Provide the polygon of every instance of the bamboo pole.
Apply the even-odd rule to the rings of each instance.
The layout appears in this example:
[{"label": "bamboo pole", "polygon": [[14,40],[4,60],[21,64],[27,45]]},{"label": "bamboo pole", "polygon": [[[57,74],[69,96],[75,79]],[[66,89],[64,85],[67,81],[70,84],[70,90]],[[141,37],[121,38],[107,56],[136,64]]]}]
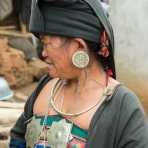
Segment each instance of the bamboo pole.
[{"label": "bamboo pole", "polygon": [[0,35],[3,35],[17,37],[26,37],[27,38],[32,37],[32,34],[30,33],[25,33],[14,31],[0,30]]}]

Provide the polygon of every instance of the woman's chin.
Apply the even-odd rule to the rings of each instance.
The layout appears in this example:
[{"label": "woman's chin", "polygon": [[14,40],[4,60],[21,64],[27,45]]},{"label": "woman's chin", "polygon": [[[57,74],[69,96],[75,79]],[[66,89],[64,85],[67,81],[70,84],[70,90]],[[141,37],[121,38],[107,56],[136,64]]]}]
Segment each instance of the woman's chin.
[{"label": "woman's chin", "polygon": [[57,75],[55,68],[53,66],[49,65],[48,68],[48,74],[52,77],[54,78],[58,76]]},{"label": "woman's chin", "polygon": [[48,71],[49,76],[53,78],[59,77],[57,75],[57,74],[51,71]]}]

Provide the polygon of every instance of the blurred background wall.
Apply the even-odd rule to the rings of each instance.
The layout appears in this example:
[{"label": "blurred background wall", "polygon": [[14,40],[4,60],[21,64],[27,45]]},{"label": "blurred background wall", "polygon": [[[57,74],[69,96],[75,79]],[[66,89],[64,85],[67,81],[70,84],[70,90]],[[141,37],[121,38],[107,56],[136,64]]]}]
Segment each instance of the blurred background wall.
[{"label": "blurred background wall", "polygon": [[116,46],[115,55],[116,59],[117,75],[118,79],[123,82],[133,90],[135,91],[137,95],[141,98],[141,100],[147,111],[148,113],[148,21],[147,17],[148,11],[148,0],[110,0],[110,8],[109,12],[110,14],[110,19],[114,29]]}]

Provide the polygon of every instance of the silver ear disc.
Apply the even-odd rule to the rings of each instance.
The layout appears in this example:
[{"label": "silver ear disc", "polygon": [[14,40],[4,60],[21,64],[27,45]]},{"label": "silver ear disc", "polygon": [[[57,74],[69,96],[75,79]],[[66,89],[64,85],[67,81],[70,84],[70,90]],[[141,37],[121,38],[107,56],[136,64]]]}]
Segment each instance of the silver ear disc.
[{"label": "silver ear disc", "polygon": [[87,53],[88,52],[82,51],[77,51],[73,54],[72,59],[72,61],[73,65],[77,67],[78,68],[84,68],[88,66],[89,62],[89,57]]}]

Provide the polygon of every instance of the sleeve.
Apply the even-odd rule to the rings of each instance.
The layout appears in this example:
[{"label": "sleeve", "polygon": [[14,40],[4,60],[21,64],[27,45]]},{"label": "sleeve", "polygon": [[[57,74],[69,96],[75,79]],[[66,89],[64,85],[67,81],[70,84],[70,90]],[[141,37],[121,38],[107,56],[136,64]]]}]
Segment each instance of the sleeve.
[{"label": "sleeve", "polygon": [[12,148],[24,148],[26,147],[25,142],[25,138],[24,138],[26,130],[27,123],[26,123],[29,118],[29,114],[30,114],[30,119],[31,117],[31,112],[29,113],[28,110],[26,110],[28,107],[29,102],[31,102],[33,95],[36,92],[32,92],[34,93],[29,98],[26,103],[24,109],[24,111],[20,116],[16,122],[13,128],[11,129],[10,134],[10,140],[9,147]]},{"label": "sleeve", "polygon": [[117,148],[148,148],[148,121],[145,114],[142,106],[140,103],[139,99],[131,92],[130,92],[126,94],[123,100],[120,112],[120,116],[119,120],[117,136],[118,140],[117,144]]},{"label": "sleeve", "polygon": [[27,124],[29,119],[31,119],[33,112],[33,105],[35,101],[37,96],[42,88],[45,84],[46,83],[50,80],[49,76],[45,75],[46,76],[43,76],[39,82],[38,86],[37,87],[30,97],[28,99],[25,104],[24,111],[20,116],[13,127],[10,132],[10,137],[9,148],[24,148],[26,147],[25,136]]}]

